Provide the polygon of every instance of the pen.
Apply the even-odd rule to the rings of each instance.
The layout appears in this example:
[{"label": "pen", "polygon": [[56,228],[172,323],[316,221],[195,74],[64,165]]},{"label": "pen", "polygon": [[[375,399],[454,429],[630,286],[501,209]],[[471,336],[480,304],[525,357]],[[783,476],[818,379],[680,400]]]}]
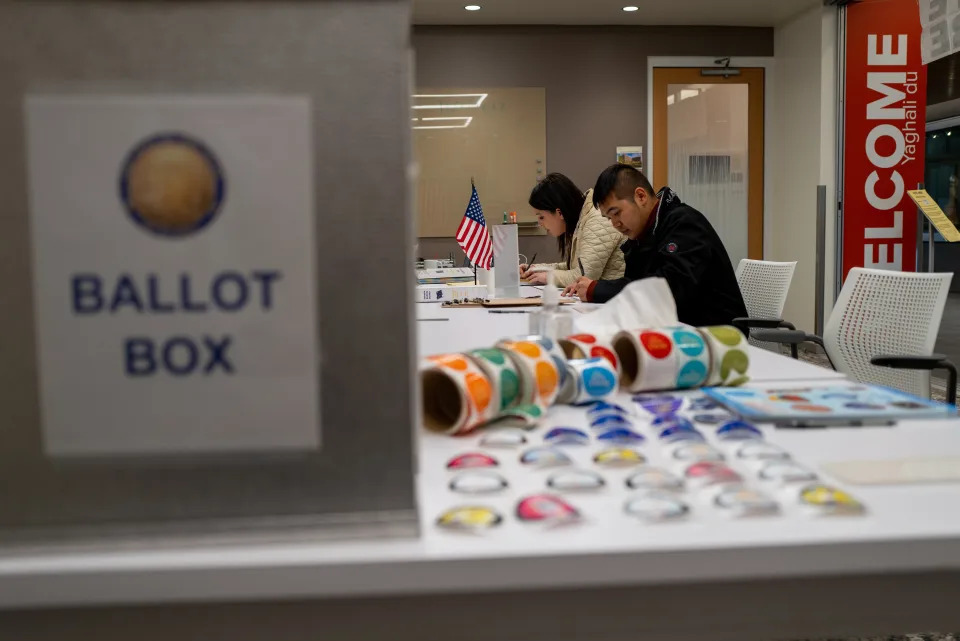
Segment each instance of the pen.
[{"label": "pen", "polygon": [[536,251],[533,256],[528,265],[528,268],[532,267],[535,263],[535,260],[537,256],[537,255]]},{"label": "pen", "polygon": [[585,270],[582,261],[582,259],[578,257],[578,262],[582,275],[585,276]]},{"label": "pen", "polygon": [[524,311],[516,310],[489,310],[488,309],[489,313],[502,314],[525,314],[530,312],[525,310]]}]

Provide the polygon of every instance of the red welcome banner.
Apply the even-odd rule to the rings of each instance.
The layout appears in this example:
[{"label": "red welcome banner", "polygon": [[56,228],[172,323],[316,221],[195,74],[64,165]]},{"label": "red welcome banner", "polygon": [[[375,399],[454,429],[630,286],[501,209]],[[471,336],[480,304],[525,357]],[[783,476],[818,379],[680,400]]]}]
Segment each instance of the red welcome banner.
[{"label": "red welcome banner", "polygon": [[846,86],[843,187],[843,273],[845,278],[850,269],[858,266],[907,271],[916,270],[916,209],[906,192],[924,181],[926,70],[921,61],[921,26],[917,0],[865,0],[846,8]]}]

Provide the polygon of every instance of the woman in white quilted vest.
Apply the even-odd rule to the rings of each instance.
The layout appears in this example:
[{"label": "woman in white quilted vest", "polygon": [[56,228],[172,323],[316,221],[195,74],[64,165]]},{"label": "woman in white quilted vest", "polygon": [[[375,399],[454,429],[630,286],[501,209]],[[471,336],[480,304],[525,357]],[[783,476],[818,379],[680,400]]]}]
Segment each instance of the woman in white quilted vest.
[{"label": "woman in white quilted vest", "polygon": [[531,192],[529,203],[536,211],[541,226],[552,236],[557,238],[562,262],[553,264],[520,265],[521,277],[531,284],[541,285],[546,283],[546,270],[553,267],[557,286],[564,287],[575,282],[580,276],[601,280],[622,278],[624,271],[624,258],[620,246],[626,240],[592,204],[592,189],[583,194],[568,177],[558,173],[551,173],[538,183]]}]

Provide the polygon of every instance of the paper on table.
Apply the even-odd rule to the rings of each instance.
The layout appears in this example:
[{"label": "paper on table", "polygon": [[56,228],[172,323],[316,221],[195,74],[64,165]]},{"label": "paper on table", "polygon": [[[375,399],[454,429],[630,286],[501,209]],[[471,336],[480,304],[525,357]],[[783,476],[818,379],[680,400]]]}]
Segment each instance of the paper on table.
[{"label": "paper on table", "polygon": [[630,283],[619,294],[596,311],[577,318],[575,324],[579,331],[609,337],[624,329],[637,329],[647,327],[667,327],[679,325],[675,301],[666,280],[662,278],[647,278]]}]

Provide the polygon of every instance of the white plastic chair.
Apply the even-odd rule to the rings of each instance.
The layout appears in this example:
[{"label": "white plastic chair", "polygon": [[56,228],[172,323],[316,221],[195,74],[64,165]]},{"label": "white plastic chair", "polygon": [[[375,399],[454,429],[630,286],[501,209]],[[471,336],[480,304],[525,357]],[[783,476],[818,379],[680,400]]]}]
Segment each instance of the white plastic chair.
[{"label": "white plastic chair", "polygon": [[[780,321],[797,263],[742,259],[737,267],[736,276],[747,310],[750,320],[742,324],[754,327],[777,327],[772,321]],[[749,336],[748,341],[754,346],[780,353],[779,346],[773,343],[763,342]],[[757,323],[760,319],[772,322],[761,324]]]},{"label": "white plastic chair", "polygon": [[943,355],[932,355],[953,273],[911,273],[859,268],[850,271],[827,323],[822,338],[799,331],[775,330],[760,330],[756,332],[763,339],[794,345],[809,341],[821,345],[835,369],[860,381],[892,387],[925,398],[930,398],[930,370],[941,368],[949,370],[948,401],[954,404],[956,391],[956,369]]}]

